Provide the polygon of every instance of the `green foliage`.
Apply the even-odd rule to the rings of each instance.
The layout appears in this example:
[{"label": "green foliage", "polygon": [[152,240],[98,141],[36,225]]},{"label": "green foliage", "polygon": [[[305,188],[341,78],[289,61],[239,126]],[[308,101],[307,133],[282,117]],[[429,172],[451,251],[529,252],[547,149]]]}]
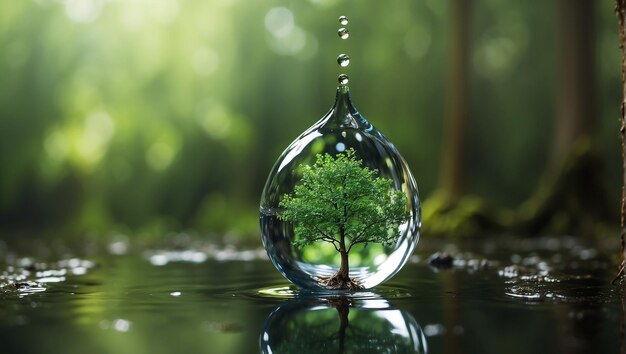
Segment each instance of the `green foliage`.
[{"label": "green foliage", "polygon": [[302,165],[303,176],[301,181],[295,188],[293,195],[286,194],[279,205],[286,210],[278,216],[283,220],[294,223],[296,236],[294,246],[301,247],[320,241],[329,242],[339,251],[343,242],[347,253],[355,244],[379,243],[391,246],[399,236],[398,226],[410,217],[406,207],[406,197],[403,192],[393,189],[389,179],[376,177],[377,171],[362,167],[362,161],[356,159],[354,150],[350,149],[345,154],[338,154],[335,158],[328,154],[318,154],[314,166]]}]

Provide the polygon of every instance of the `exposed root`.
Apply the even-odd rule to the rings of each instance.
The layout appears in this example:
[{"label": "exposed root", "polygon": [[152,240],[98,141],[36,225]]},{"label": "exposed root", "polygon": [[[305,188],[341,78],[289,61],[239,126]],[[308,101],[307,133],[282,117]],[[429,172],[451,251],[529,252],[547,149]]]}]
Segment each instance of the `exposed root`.
[{"label": "exposed root", "polygon": [[356,280],[349,278],[344,277],[337,274],[327,277],[323,277],[319,278],[320,282],[329,289],[338,290],[345,290],[354,291],[363,290],[364,288],[361,283]]}]

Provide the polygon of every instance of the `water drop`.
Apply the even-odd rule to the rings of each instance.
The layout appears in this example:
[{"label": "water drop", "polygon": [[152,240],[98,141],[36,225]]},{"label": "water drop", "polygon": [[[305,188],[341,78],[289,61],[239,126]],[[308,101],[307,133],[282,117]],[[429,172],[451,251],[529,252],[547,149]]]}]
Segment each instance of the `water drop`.
[{"label": "water drop", "polygon": [[348,17],[346,16],[340,16],[339,18],[339,22],[342,26],[346,26],[348,23]]},{"label": "water drop", "polygon": [[345,39],[349,38],[349,30],[347,28],[343,27],[338,29],[338,34],[340,38],[345,40]]},{"label": "water drop", "polygon": [[339,84],[343,85],[347,85],[349,81],[349,79],[348,75],[344,74],[340,74],[338,78],[338,80]]},{"label": "water drop", "polygon": [[340,54],[337,58],[337,63],[342,67],[347,67],[350,63],[350,57],[346,54]]},{"label": "water drop", "polygon": [[[322,154],[329,154],[332,158],[352,152],[364,168],[377,171],[375,176],[390,179],[390,190],[401,191],[406,197],[406,209],[409,213],[408,219],[397,226],[398,236],[385,243],[369,242],[365,248],[361,243],[349,251],[349,278],[362,288],[369,289],[387,280],[397,273],[408,260],[418,240],[421,221],[421,210],[416,183],[405,161],[391,142],[359,113],[352,103],[347,85],[339,85],[334,105],[328,113],[291,143],[277,160],[269,175],[261,196],[260,211],[260,224],[263,243],[269,257],[276,267],[285,277],[298,286],[307,289],[321,291],[337,289],[326,281],[338,272],[342,260],[337,250],[331,243],[322,241],[306,244],[295,242],[304,238],[295,224],[284,220],[280,217],[285,210],[281,203],[287,195],[293,196],[296,186],[300,185],[306,166],[313,166]],[[335,229],[326,229],[336,237]]]}]

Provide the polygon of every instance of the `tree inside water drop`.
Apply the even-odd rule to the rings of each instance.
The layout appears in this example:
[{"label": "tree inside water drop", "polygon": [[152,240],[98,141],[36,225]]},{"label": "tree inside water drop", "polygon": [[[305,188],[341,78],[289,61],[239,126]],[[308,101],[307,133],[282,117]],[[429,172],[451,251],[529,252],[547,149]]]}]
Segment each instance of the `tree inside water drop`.
[{"label": "tree inside water drop", "polygon": [[377,171],[362,166],[362,161],[356,158],[354,150],[350,149],[334,157],[328,154],[318,154],[314,166],[301,165],[302,179],[295,188],[293,194],[285,194],[279,204],[285,210],[278,216],[283,220],[294,224],[295,238],[293,245],[298,248],[317,243],[330,243],[340,255],[341,260],[340,267],[334,275],[318,279],[326,288],[333,289],[358,290],[363,288],[359,282],[349,277],[349,253],[357,244],[365,247],[370,243],[377,243],[387,246],[393,245],[400,235],[400,226],[411,217],[407,209],[407,199],[404,193],[393,188],[391,180],[376,176]]}]

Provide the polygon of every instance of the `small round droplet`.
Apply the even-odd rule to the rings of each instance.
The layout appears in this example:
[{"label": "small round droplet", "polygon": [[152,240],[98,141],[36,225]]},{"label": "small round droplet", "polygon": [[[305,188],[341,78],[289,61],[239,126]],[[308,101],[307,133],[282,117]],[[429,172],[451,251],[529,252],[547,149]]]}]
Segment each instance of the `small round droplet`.
[{"label": "small round droplet", "polygon": [[340,54],[337,58],[337,63],[342,67],[347,67],[350,63],[350,59],[348,55],[346,54]]},{"label": "small round droplet", "polygon": [[349,81],[349,79],[348,75],[344,74],[340,74],[338,78],[338,82],[342,85],[347,85]]},{"label": "small round droplet", "polygon": [[338,34],[340,38],[345,40],[345,39],[349,38],[349,30],[347,28],[343,27],[338,29]]},{"label": "small round droplet", "polygon": [[346,26],[348,24],[348,20],[347,16],[340,16],[339,18],[339,22],[342,26]]}]

